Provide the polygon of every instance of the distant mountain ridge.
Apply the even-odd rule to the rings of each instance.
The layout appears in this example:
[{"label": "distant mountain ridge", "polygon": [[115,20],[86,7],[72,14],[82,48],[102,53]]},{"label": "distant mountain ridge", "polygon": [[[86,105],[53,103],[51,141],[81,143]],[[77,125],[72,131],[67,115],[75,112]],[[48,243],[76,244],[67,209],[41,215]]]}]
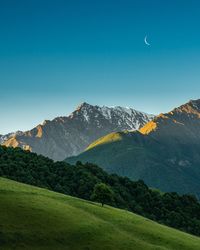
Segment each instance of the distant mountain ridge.
[{"label": "distant mountain ridge", "polygon": [[22,131],[18,131],[16,132],[12,132],[4,135],[0,135],[0,144],[2,144],[10,138],[16,135],[19,135],[23,133]]},{"label": "distant mountain ridge", "polygon": [[179,107],[174,109],[168,113],[157,116],[151,121],[145,124],[139,131],[127,132],[114,132],[103,137],[92,143],[85,152],[76,157],[69,158],[66,162],[73,163],[77,161],[90,162],[97,164],[107,171],[129,177],[135,180],[140,179],[144,180],[148,185],[166,191],[176,191],[180,193],[195,193],[200,199],[200,100],[192,100],[187,103]]},{"label": "distant mountain ridge", "polygon": [[51,121],[48,120],[29,131],[23,132],[18,134],[14,134],[3,140],[1,144],[14,147],[20,147],[26,150],[29,150],[48,157],[54,160],[63,160],[67,157],[83,152],[88,145],[95,140],[109,133],[117,131],[130,130],[135,130],[140,128],[147,122],[151,120],[154,116],[129,108],[124,108],[119,106],[115,107],[98,106],[94,106],[84,102],[73,112],[69,116],[59,117],[56,118]]}]

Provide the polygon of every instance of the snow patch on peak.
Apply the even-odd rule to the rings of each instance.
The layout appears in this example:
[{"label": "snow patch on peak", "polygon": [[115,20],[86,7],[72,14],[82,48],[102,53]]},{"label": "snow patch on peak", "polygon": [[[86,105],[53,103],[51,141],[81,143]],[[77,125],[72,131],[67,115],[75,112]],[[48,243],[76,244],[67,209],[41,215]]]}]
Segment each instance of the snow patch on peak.
[{"label": "snow patch on peak", "polygon": [[94,107],[86,102],[83,102],[79,105],[78,106],[76,109],[77,110],[79,110],[83,108],[87,108]]},{"label": "snow patch on peak", "polygon": [[191,103],[192,107],[199,111],[200,109],[200,99],[196,100],[192,100],[188,103]]},{"label": "snow patch on peak", "polygon": [[111,108],[109,108],[105,106],[101,107],[98,108],[98,109],[106,119],[111,119]]},{"label": "snow patch on peak", "polygon": [[156,116],[152,115],[149,115],[143,112],[138,111],[130,107],[113,106],[109,107],[104,105],[103,106],[91,105],[85,102],[82,102],[75,111],[68,116],[68,118],[73,119],[76,117],[76,119],[82,118],[88,125],[95,124],[99,128],[103,126],[102,123],[106,123],[111,125],[117,128],[115,129],[119,131],[124,130],[137,130],[139,129]]}]

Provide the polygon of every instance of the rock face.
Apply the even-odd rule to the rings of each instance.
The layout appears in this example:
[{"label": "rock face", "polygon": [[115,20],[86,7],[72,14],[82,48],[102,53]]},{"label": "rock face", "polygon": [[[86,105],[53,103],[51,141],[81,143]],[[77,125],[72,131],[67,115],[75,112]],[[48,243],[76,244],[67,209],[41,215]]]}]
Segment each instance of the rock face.
[{"label": "rock face", "polygon": [[20,131],[16,131],[18,132],[14,132],[3,135],[0,135],[0,144],[2,144],[6,141],[12,137],[16,135],[19,135],[23,132]]},{"label": "rock face", "polygon": [[159,115],[142,127],[139,131],[129,132],[112,133],[92,143],[85,152],[76,157],[67,159],[68,162],[73,163],[79,160],[83,162],[92,162],[97,164],[109,172],[115,173],[129,177],[133,179],[142,179],[150,186],[166,191],[176,191],[180,193],[195,193],[200,199],[200,100],[192,100],[168,113]]},{"label": "rock face", "polygon": [[67,157],[81,153],[92,142],[98,138],[103,136],[111,132],[126,130],[133,130],[138,129],[144,125],[147,122],[153,118],[153,115],[149,115],[130,108],[114,107],[113,108],[102,106],[104,107],[93,106],[83,102],[73,113],[65,117],[58,117],[51,121],[48,120],[29,131],[11,136],[6,140],[4,140],[2,144],[7,146],[20,147],[27,150],[41,154],[55,160],[63,160]]}]

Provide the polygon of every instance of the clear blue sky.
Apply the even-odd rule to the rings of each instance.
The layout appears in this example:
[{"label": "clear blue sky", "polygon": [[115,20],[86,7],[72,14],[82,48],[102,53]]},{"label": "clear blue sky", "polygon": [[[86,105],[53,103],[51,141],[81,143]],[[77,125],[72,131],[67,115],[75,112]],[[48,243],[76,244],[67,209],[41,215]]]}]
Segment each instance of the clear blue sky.
[{"label": "clear blue sky", "polygon": [[[46,119],[51,119],[56,116],[68,114],[81,102],[86,101],[92,104],[129,106],[146,112],[155,113],[165,112],[191,99],[200,98],[200,1],[196,0],[101,0],[62,0],[42,0],[0,1],[0,120],[0,134],[12,131],[29,129]],[[144,38],[147,34],[150,46],[144,45]]]}]

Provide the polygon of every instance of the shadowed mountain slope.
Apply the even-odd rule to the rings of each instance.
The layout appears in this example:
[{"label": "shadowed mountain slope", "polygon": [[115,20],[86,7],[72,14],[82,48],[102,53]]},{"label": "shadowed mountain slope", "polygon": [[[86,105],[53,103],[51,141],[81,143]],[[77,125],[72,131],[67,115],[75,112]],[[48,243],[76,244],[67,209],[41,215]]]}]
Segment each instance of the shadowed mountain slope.
[{"label": "shadowed mountain slope", "polygon": [[69,158],[66,162],[73,163],[77,161],[90,162],[97,164],[107,171],[129,177],[135,180],[142,179],[150,186],[166,191],[176,191],[180,193],[195,193],[200,199],[200,100],[193,100],[165,114],[161,114],[148,123],[138,131],[132,132],[124,132],[112,133],[105,136],[92,143],[85,152],[76,157]]}]

